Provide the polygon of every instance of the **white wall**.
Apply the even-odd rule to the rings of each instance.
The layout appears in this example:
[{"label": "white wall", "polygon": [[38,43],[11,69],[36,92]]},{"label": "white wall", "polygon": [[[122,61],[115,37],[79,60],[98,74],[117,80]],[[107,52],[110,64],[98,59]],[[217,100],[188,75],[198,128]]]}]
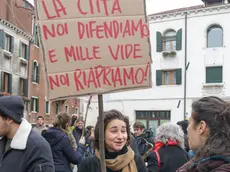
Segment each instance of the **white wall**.
[{"label": "white wall", "polygon": [[[183,120],[183,115],[184,109],[183,105],[184,85],[184,54],[185,22],[183,13],[175,16],[161,17],[155,20],[151,20],[150,23],[152,54],[153,63],[152,66],[152,75],[153,87],[150,89],[134,91],[127,91],[125,92],[106,95],[107,100],[104,104],[104,110],[115,109],[119,110],[130,117],[131,124],[133,124],[135,120],[135,110],[171,110],[171,122],[175,123],[180,120]],[[187,73],[187,96],[186,111],[190,116],[192,102],[200,97],[208,95],[213,95],[220,96],[226,100],[230,100],[230,77],[228,77],[228,73],[230,73],[230,38],[230,26],[228,20],[230,17],[230,8],[227,7],[222,9],[207,10],[202,12],[192,12],[188,14],[188,41],[187,58],[190,63]],[[156,32],[158,31],[163,32],[170,28],[171,28],[177,31],[182,28],[183,32],[182,50],[177,52],[176,57],[166,59],[162,57],[162,53],[156,53]],[[174,69],[177,68],[182,68],[182,85],[168,86],[156,86],[156,76],[155,71],[159,69]],[[212,24],[218,24],[222,26],[224,30],[224,47],[220,48],[206,48],[206,34],[207,28]],[[216,86],[208,87],[204,86],[205,82],[205,66],[223,65],[223,87]],[[98,113],[98,106],[96,100],[91,104],[91,108],[89,111],[87,124],[95,125]],[[179,109],[177,106],[180,99],[181,103]]]}]

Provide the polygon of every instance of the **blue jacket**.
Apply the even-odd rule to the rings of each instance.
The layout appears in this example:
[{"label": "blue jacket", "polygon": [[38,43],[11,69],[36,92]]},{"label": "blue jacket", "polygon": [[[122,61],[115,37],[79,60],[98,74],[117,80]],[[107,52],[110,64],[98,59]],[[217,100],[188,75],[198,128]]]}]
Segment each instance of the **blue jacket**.
[{"label": "blue jacket", "polygon": [[42,136],[48,141],[51,147],[54,161],[55,168],[55,172],[70,172],[71,170],[70,163],[75,164],[79,164],[83,157],[84,153],[84,146],[80,144],[78,144],[78,146],[77,151],[74,150],[71,144],[71,142],[66,134],[59,129],[53,127],[46,131],[44,131],[42,132]]},{"label": "blue jacket", "polygon": [[[88,136],[87,137],[86,133],[84,133],[85,138],[85,142],[84,149],[85,147],[84,157],[90,156],[94,154],[94,151],[93,144],[90,140]],[[82,135],[82,129],[80,129],[77,127],[75,127],[73,131],[73,136],[74,136],[77,143],[79,146],[79,141]]]},{"label": "blue jacket", "polygon": [[[74,136],[77,143],[78,144],[80,139],[82,135],[82,129],[80,129],[77,127],[75,127],[73,131],[73,136]],[[84,135],[85,137],[85,134]]]},{"label": "blue jacket", "polygon": [[35,131],[32,130],[32,127],[24,118],[18,129],[11,142],[9,150],[8,149],[5,153],[5,145],[7,141],[7,139],[5,136],[1,138],[0,139],[0,172],[54,172],[54,167],[52,155],[51,150],[49,145],[42,136],[38,135]]}]

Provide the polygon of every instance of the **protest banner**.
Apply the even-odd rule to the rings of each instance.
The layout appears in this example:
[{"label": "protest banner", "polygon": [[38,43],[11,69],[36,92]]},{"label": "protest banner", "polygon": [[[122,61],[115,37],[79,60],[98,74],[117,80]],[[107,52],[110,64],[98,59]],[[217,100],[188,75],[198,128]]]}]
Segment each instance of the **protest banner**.
[{"label": "protest banner", "polygon": [[39,26],[41,42],[44,56],[45,68],[48,84],[48,99],[52,100],[81,95],[96,94],[101,94],[105,93],[151,87],[151,63],[149,37],[149,30],[145,14],[145,1],[141,0],[40,0],[35,2]]},{"label": "protest banner", "polygon": [[145,0],[35,0],[35,5],[39,27],[40,39],[44,59],[46,76],[48,85],[48,94],[47,96],[49,100],[55,100],[74,96],[98,94],[99,120],[100,124],[99,128],[100,166],[102,172],[106,172],[104,145],[104,138],[103,93],[130,90],[151,87],[152,83],[151,76],[151,65],[152,61],[150,56],[149,29],[146,18],[145,9]]}]

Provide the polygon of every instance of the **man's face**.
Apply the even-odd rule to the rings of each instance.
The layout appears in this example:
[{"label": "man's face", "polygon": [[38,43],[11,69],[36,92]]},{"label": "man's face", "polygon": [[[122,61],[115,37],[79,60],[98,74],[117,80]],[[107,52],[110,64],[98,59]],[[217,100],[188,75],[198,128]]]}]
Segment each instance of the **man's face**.
[{"label": "man's face", "polygon": [[38,118],[37,123],[38,125],[42,126],[44,124],[44,120],[42,118]]},{"label": "man's face", "polygon": [[8,124],[6,119],[4,119],[0,114],[0,137],[6,136],[8,133],[9,128],[9,124]]},{"label": "man's face", "polygon": [[83,129],[84,125],[85,124],[81,121],[80,121],[76,123],[76,125],[79,129]]},{"label": "man's face", "polygon": [[134,128],[134,133],[135,137],[137,137],[141,135],[142,133],[143,135],[144,129],[145,128]]}]

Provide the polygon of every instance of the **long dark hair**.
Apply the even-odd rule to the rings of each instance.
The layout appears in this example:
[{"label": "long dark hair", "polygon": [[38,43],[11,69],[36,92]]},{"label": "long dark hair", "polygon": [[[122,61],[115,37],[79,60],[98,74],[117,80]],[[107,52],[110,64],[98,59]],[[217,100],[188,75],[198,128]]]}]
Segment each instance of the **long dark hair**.
[{"label": "long dark hair", "polygon": [[209,157],[215,155],[219,155],[224,154],[230,152],[230,104],[217,97],[211,96],[210,97],[206,97],[199,99],[201,100],[195,101],[192,105],[192,109],[193,111],[192,116],[197,126],[201,121],[205,121],[210,131],[210,134],[203,148],[199,150],[196,152],[197,154],[195,158],[197,160],[201,158]]},{"label": "long dark hair", "polygon": [[[130,128],[129,121],[128,117],[125,116],[120,112],[116,110],[112,110],[104,112],[104,134],[106,129],[106,128],[108,124],[109,123],[113,120],[119,119],[120,120],[124,121],[126,125],[126,129],[128,137],[127,138],[127,144],[131,143],[130,142]],[[100,121],[98,120],[95,127],[95,132],[94,130],[95,136],[94,145],[95,149],[99,150],[99,129]]]}]

